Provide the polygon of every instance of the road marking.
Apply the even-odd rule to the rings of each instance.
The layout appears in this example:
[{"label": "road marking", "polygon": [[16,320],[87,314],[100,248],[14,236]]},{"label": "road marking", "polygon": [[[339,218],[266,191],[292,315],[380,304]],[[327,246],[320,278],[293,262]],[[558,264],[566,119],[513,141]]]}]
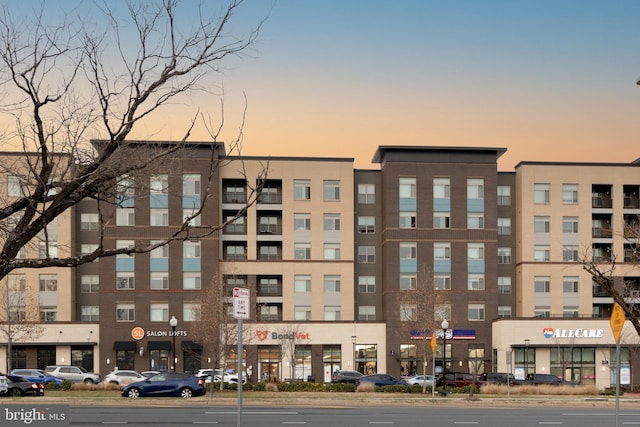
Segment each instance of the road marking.
[{"label": "road marking", "polygon": [[564,423],[560,421],[550,421],[548,422],[540,422],[537,424],[542,425],[561,425]]},{"label": "road marking", "polygon": [[287,425],[292,424],[307,424],[307,422],[300,421],[298,422],[293,421],[291,422],[283,422],[281,423]]},{"label": "road marking", "polygon": [[102,421],[101,424],[128,424],[128,421]]},{"label": "road marking", "polygon": [[476,421],[457,421],[453,423],[456,424],[462,424],[466,425],[467,424],[472,425],[476,425],[479,423]]},{"label": "road marking", "polygon": [[194,424],[218,424],[218,422],[216,421],[195,421],[191,423]]},{"label": "road marking", "polygon": [[391,421],[370,421],[369,424],[377,425],[378,424],[393,424],[393,422]]}]

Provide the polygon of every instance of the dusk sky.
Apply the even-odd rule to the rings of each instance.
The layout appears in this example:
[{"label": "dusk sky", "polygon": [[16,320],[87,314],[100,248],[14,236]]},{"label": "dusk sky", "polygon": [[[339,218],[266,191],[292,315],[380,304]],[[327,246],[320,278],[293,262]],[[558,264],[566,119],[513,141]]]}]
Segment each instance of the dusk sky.
[{"label": "dusk sky", "polygon": [[[232,131],[237,126],[244,95],[248,99],[243,149],[245,155],[353,157],[357,168],[378,168],[370,162],[378,145],[416,145],[504,147],[509,151],[499,160],[499,170],[511,170],[521,160],[630,162],[640,157],[640,86],[635,85],[640,75],[640,1],[592,1],[458,0],[454,1],[406,0],[248,0],[234,24],[242,29],[269,14],[256,45],[247,57],[235,61],[224,77],[226,117]],[[137,136],[159,139],[180,137],[185,126],[178,111],[166,111],[160,124],[139,129]],[[211,96],[195,100],[185,110],[197,106],[217,115],[218,106]],[[193,135],[196,140],[208,139],[201,126]]]}]

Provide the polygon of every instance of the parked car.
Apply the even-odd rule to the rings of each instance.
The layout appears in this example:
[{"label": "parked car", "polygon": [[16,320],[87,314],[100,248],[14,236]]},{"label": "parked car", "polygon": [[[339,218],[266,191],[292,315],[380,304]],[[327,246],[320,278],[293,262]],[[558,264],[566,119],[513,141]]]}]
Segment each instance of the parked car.
[{"label": "parked car", "polygon": [[170,372],[161,372],[142,381],[129,384],[124,386],[121,393],[122,397],[136,398],[141,397],[176,397],[189,398],[193,396],[197,396],[204,395],[206,392],[204,379],[195,376],[190,374]]},{"label": "parked car", "polygon": [[84,368],[78,366],[62,365],[52,365],[46,367],[44,371],[53,376],[65,380],[69,380],[75,383],[83,383],[88,384],[92,383],[97,384],[101,382],[101,378],[100,374],[87,372]]},{"label": "parked car", "polygon": [[136,371],[130,370],[120,370],[116,371],[113,371],[106,375],[103,381],[108,384],[113,384],[124,385],[144,380],[148,377]]},{"label": "parked car", "polygon": [[6,376],[4,375],[0,375],[0,394],[6,394],[8,390],[8,380]]},{"label": "parked car", "polygon": [[412,385],[417,384],[421,386],[427,386],[432,387],[434,384],[434,379],[432,375],[418,375],[410,377],[403,379],[410,385]]},{"label": "parked car", "polygon": [[5,395],[17,397],[18,396],[44,396],[44,383],[35,383],[28,381],[20,376],[10,375],[6,375],[7,389]]},{"label": "parked car", "polygon": [[335,370],[331,377],[331,383],[349,383],[356,384],[358,378],[362,377],[363,375],[362,373],[357,371],[341,370]]},{"label": "parked car", "polygon": [[481,374],[477,377],[481,383],[503,385],[513,385],[515,379],[514,375],[510,373],[494,372],[488,372]]},{"label": "parked car", "polygon": [[36,383],[42,383],[46,386],[48,384],[53,382],[58,385],[61,385],[63,381],[62,379],[52,376],[40,369],[15,369],[10,372],[11,375],[19,376],[31,382]]},{"label": "parked car", "polygon": [[455,372],[448,372],[443,376],[441,375],[438,379],[436,383],[436,387],[459,388],[465,387],[471,385],[479,385],[479,381],[473,375],[469,373]]},{"label": "parked car", "polygon": [[572,381],[566,381],[557,376],[548,374],[540,374],[537,373],[533,374],[528,374],[525,380],[515,380],[513,384],[520,385],[577,385]]},{"label": "parked car", "polygon": [[403,380],[397,378],[390,375],[384,374],[372,374],[370,375],[364,375],[358,378],[356,383],[357,385],[369,383],[372,383],[376,386],[383,387],[381,386],[395,385],[408,386],[408,383]]}]

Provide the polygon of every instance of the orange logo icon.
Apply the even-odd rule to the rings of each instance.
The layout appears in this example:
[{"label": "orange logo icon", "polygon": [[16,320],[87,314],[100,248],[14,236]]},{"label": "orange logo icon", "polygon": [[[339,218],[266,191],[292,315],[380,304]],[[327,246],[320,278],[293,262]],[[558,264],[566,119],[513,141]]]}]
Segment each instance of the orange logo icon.
[{"label": "orange logo icon", "polygon": [[140,340],[143,338],[144,338],[145,333],[143,329],[144,328],[138,327],[134,327],[131,332],[131,336],[136,340]]}]

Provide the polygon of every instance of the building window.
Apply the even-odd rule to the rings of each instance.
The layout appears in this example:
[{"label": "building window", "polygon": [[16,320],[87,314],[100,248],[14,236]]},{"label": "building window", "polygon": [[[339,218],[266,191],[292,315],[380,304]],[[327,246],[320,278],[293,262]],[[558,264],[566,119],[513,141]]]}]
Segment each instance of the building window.
[{"label": "building window", "polygon": [[485,319],[485,305],[483,304],[469,304],[468,307],[468,320],[471,321],[484,321]]},{"label": "building window", "polygon": [[400,212],[399,219],[399,227],[405,229],[411,229],[416,228],[416,213],[414,212]]},{"label": "building window", "polygon": [[192,227],[199,226],[201,225],[201,214],[195,215],[198,213],[198,209],[194,208],[190,208],[188,209],[183,209],[182,214],[182,221]]},{"label": "building window", "polygon": [[157,209],[153,208],[155,209],[150,209],[150,226],[167,226],[169,221],[169,216],[168,209]]},{"label": "building window", "polygon": [[563,233],[570,234],[577,234],[578,232],[578,217],[570,216],[567,216],[563,217]]},{"label": "building window", "polygon": [[225,260],[242,260],[246,259],[246,247],[241,244],[228,244],[224,246],[225,256]]},{"label": "building window", "polygon": [[153,290],[166,290],[170,287],[168,282],[169,280],[168,272],[152,272],[150,275],[150,288]]},{"label": "building window", "polygon": [[535,245],[534,248],[534,261],[537,262],[542,262],[549,261],[550,259],[550,249],[548,245]]},{"label": "building window", "polygon": [[511,187],[509,186],[498,186],[497,189],[497,204],[500,206],[510,206],[511,204]]},{"label": "building window", "polygon": [[433,217],[433,228],[436,229],[449,229],[450,227],[450,216],[451,216],[450,212],[434,212]]},{"label": "building window", "polygon": [[484,274],[477,274],[473,273],[475,274],[468,274],[468,290],[476,291],[479,290],[484,290],[485,288],[485,279]]},{"label": "building window", "polygon": [[325,243],[324,246],[324,259],[327,260],[340,260],[340,244],[336,243]]},{"label": "building window", "polygon": [[375,247],[373,246],[359,246],[358,249],[358,263],[375,263]]},{"label": "building window", "polygon": [[451,274],[449,273],[435,273],[434,276],[434,289],[437,290],[450,290],[451,288]]},{"label": "building window", "polygon": [[185,241],[183,244],[183,257],[190,259],[201,258],[201,246],[199,241],[195,242]]},{"label": "building window", "polygon": [[370,233],[375,233],[375,217],[371,216],[359,216],[358,219],[358,232],[367,234]]},{"label": "building window", "polygon": [[337,321],[341,320],[341,314],[340,307],[338,306],[325,306],[324,309],[324,320],[327,321]]},{"label": "building window", "polygon": [[534,204],[549,204],[550,200],[550,184],[534,184]]},{"label": "building window", "polygon": [[375,204],[375,184],[358,184],[358,203],[363,204]]},{"label": "building window", "polygon": [[99,226],[99,214],[95,213],[96,214],[90,213],[82,213],[81,216],[81,230],[86,231],[94,231],[98,230]]},{"label": "building window", "polygon": [[402,303],[400,306],[400,321],[417,321],[417,304],[409,304]]},{"label": "building window", "polygon": [[358,276],[358,287],[359,293],[375,293],[376,289],[375,282],[375,276]]},{"label": "building window", "polygon": [[324,214],[323,223],[323,230],[326,231],[339,231],[340,229],[340,215],[338,214]]},{"label": "building window", "polygon": [[258,260],[277,260],[281,259],[279,250],[279,246],[275,244],[263,244],[258,247]]},{"label": "building window", "polygon": [[197,290],[201,289],[201,277],[199,272],[183,272],[183,289],[188,290]]},{"label": "building window", "polygon": [[501,294],[510,294],[511,292],[511,277],[507,276],[502,276],[498,277],[498,293]]},{"label": "building window", "polygon": [[577,306],[564,306],[563,309],[563,317],[578,317],[579,315],[579,311]]},{"label": "building window", "polygon": [[294,216],[294,231],[311,231],[311,215],[308,213],[295,213]]},{"label": "building window", "polygon": [[81,321],[94,322],[98,322],[99,320],[99,306],[82,306],[81,309]]},{"label": "building window", "polygon": [[563,277],[563,293],[578,293],[578,288],[579,282],[578,277],[570,276],[565,276],[567,277]]},{"label": "building window", "polygon": [[57,319],[57,307],[45,306],[41,306],[40,309],[40,321],[43,322],[55,322]]},{"label": "building window", "polygon": [[499,318],[503,318],[512,317],[512,310],[511,306],[498,306],[498,316]]},{"label": "building window", "polygon": [[451,310],[451,305],[449,304],[438,304],[434,305],[434,320],[439,321],[443,320],[444,319],[452,319]]},{"label": "building window", "polygon": [[535,293],[550,293],[550,277],[544,276],[536,276],[534,279],[534,289]]},{"label": "building window", "polygon": [[[117,240],[116,243],[116,249],[120,250],[121,249],[134,249],[136,243],[132,240]],[[133,253],[129,254],[126,253],[116,254],[116,258],[128,260],[134,255]]]},{"label": "building window", "polygon": [[95,293],[99,292],[99,275],[81,275],[81,293]]},{"label": "building window", "polygon": [[433,199],[450,199],[450,178],[433,178]]},{"label": "building window", "polygon": [[51,241],[47,242],[43,240],[39,242],[39,259],[52,258],[56,258],[58,255],[58,251],[57,242]]},{"label": "building window", "polygon": [[549,233],[550,231],[550,217],[546,216],[535,216],[534,219],[534,232],[537,233]]},{"label": "building window", "polygon": [[467,199],[484,199],[484,179],[478,178],[471,178],[467,180]]},{"label": "building window", "polygon": [[294,320],[299,321],[310,321],[311,319],[311,307],[309,306],[295,306],[294,309]]},{"label": "building window", "polygon": [[294,243],[294,249],[295,259],[298,260],[307,260],[311,259],[311,244],[309,243]]},{"label": "building window", "polygon": [[262,305],[260,308],[260,321],[276,321],[280,320],[279,306],[273,305]]},{"label": "building window", "polygon": [[438,242],[434,243],[434,260],[450,260],[451,258],[451,252],[450,243],[441,243]]},{"label": "building window", "polygon": [[258,277],[258,296],[282,296],[282,292],[280,284],[281,280],[279,276],[268,276],[264,277]]},{"label": "building window", "polygon": [[358,320],[365,321],[376,321],[375,306],[359,306],[358,309]]},{"label": "building window", "polygon": [[116,208],[116,225],[121,226],[131,226],[135,225],[135,208]]},{"label": "building window", "polygon": [[416,199],[416,178],[399,178],[399,197],[403,199]]},{"label": "building window", "polygon": [[327,293],[340,293],[340,284],[341,280],[339,275],[325,275],[324,278],[324,292]]},{"label": "building window", "polygon": [[311,280],[311,276],[305,275],[294,275],[294,291],[297,293],[310,293],[312,284]]},{"label": "building window", "polygon": [[563,245],[563,261],[566,262],[574,262],[578,261],[578,246],[570,245]]},{"label": "building window", "polygon": [[468,243],[468,260],[477,261],[481,261],[485,259],[484,254],[484,244],[482,243]]},{"label": "building window", "polygon": [[[150,251],[150,258],[157,259],[168,259],[169,255],[169,246],[165,244],[166,245],[160,246]],[[163,241],[152,240],[150,243],[153,245],[162,243]]]},{"label": "building window", "polygon": [[497,221],[497,229],[498,235],[510,235],[511,233],[511,218],[498,218]]},{"label": "building window", "polygon": [[484,227],[484,214],[480,213],[469,213],[467,216],[467,228],[472,229],[483,229]]},{"label": "building window", "polygon": [[135,277],[133,272],[116,272],[116,289],[121,290],[128,290],[135,289]]},{"label": "building window", "polygon": [[578,204],[578,184],[563,184],[562,188],[562,192],[563,204]]},{"label": "building window", "polygon": [[550,317],[550,307],[546,306],[536,306],[534,309],[534,316],[537,317],[543,317],[547,318]]},{"label": "building window", "polygon": [[39,274],[39,292],[57,292],[57,274]]},{"label": "building window", "polygon": [[165,303],[151,303],[150,306],[150,321],[155,322],[165,322],[169,321],[169,305]]},{"label": "building window", "polygon": [[131,322],[135,321],[135,304],[125,303],[116,304],[116,321],[121,322]]},{"label": "building window", "polygon": [[511,264],[511,248],[507,247],[499,247],[498,250],[498,264]]},{"label": "building window", "polygon": [[201,303],[183,303],[183,321],[201,321]]},{"label": "building window", "polygon": [[182,179],[183,196],[196,196],[200,195],[201,189],[201,179],[200,174],[183,174]]},{"label": "building window", "polygon": [[235,204],[246,203],[246,182],[238,180],[239,181],[234,181],[230,180],[223,183],[223,202]]},{"label": "building window", "polygon": [[97,250],[99,245],[95,244],[81,244],[80,249],[81,255],[84,256],[91,254]]},{"label": "building window", "polygon": [[417,277],[415,273],[401,273],[400,275],[399,284],[400,290],[417,290]]},{"label": "building window", "polygon": [[340,200],[340,180],[324,180],[323,185],[323,201],[336,201]]},{"label": "building window", "polygon": [[168,175],[151,175],[150,180],[150,194],[159,194],[164,195],[168,194]]},{"label": "building window", "polygon": [[311,180],[294,180],[294,200],[310,200],[311,196]]},{"label": "building window", "polygon": [[25,187],[24,180],[18,176],[12,175],[7,175],[7,195],[11,197],[22,197],[25,193]]},{"label": "building window", "polygon": [[417,244],[413,242],[401,242],[399,248],[399,256],[400,260],[417,260]]},{"label": "building window", "polygon": [[262,215],[258,219],[259,223],[258,232],[262,234],[281,234],[280,228],[278,222],[278,216]]}]

